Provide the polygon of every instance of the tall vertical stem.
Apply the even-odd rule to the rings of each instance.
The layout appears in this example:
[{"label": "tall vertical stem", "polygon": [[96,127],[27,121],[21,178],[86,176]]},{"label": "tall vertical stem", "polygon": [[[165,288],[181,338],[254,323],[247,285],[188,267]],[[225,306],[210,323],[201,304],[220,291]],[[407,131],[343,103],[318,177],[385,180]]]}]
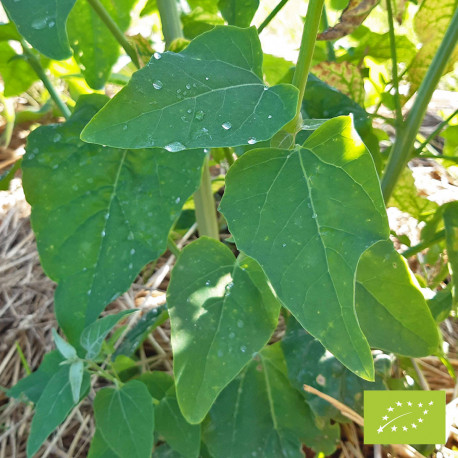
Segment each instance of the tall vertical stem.
[{"label": "tall vertical stem", "polygon": [[[195,211],[199,234],[201,236],[208,236],[219,240],[218,220],[217,219],[215,204],[211,187],[211,177],[208,164],[208,159],[206,159],[204,164],[201,183],[199,188],[194,194]],[[166,48],[175,39],[183,36],[176,0],[157,0],[158,8],[161,20],[164,38],[166,42]]]}]

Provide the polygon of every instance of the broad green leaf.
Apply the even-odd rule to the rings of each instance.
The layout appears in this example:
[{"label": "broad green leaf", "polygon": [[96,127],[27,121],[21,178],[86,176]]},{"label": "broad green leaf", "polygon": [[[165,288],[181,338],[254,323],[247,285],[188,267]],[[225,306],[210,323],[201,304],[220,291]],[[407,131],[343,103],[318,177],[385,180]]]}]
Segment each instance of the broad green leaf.
[{"label": "broad green leaf", "polygon": [[123,317],[136,311],[137,310],[125,310],[115,314],[106,316],[94,322],[84,329],[80,337],[81,346],[87,350],[86,359],[92,359],[99,355],[102,345],[105,338],[111,330]]},{"label": "broad green leaf", "polygon": [[438,207],[437,203],[431,201],[425,197],[420,196],[416,187],[415,182],[410,169],[404,168],[391,197],[388,203],[387,207],[396,207],[401,211],[406,212],[419,221],[424,221],[430,218],[436,211]]},{"label": "broad green leaf", "polygon": [[305,328],[313,335],[345,365],[363,378],[373,379],[373,364],[369,346],[359,326],[354,306],[354,280],[358,261],[364,251],[379,240],[387,239],[389,233],[387,217],[376,172],[371,157],[355,131],[350,117],[339,117],[326,122],[309,137],[303,147],[297,146],[292,150],[270,149],[252,150],[242,156],[231,168],[226,179],[226,189],[220,206],[239,250],[258,261],[269,279],[279,298]]},{"label": "broad green leaf", "polygon": [[199,36],[178,54],[168,52],[155,55],[145,67],[134,74],[131,80],[93,119],[83,131],[82,138],[86,141],[126,148],[163,147],[172,152],[196,147],[227,147],[253,143],[271,138],[281,127],[295,116],[298,90],[290,85],[280,85],[269,88],[264,85],[262,79],[262,52],[256,30],[221,26]]},{"label": "broad green leaf", "polygon": [[7,23],[1,23],[0,26],[0,41],[7,40],[15,40],[19,41],[21,37],[20,36],[14,23],[13,22],[9,22]]},{"label": "broad green leaf", "polygon": [[371,346],[406,356],[415,357],[427,356],[435,352],[439,343],[437,327],[413,274],[410,270],[405,259],[395,250],[391,241],[383,241],[374,245],[363,254],[358,265],[356,280],[356,310],[360,325]]},{"label": "broad green leaf", "polygon": [[184,203],[199,186],[202,165],[205,154],[201,151],[171,153],[160,149],[138,150],[133,151],[107,148],[82,142],[79,138],[82,128],[106,101],[105,96],[93,95],[80,98],[71,119],[63,124],[40,127],[29,136],[26,156],[23,161],[23,180],[26,196],[32,207],[32,223],[36,236],[42,264],[47,274],[58,283],[55,300],[57,318],[70,343],[77,347],[82,330],[96,320],[106,305],[127,289],[145,264],[157,258],[165,249],[168,234]]},{"label": "broad green leaf", "polygon": [[[74,51],[74,56],[89,86],[95,89],[102,89],[110,75],[112,66],[117,62],[120,54],[120,45],[87,0],[78,0],[68,18],[68,32],[70,43]],[[130,12],[136,0],[100,0],[102,4],[113,20],[123,32],[127,30],[130,22]]]},{"label": "broad green leaf", "polygon": [[4,96],[6,97],[17,96],[29,89],[29,88],[38,78],[26,60],[18,56],[11,46],[5,41],[0,43],[0,75],[4,84]]},{"label": "broad green leaf", "polygon": [[218,7],[223,17],[228,23],[228,24],[244,28],[245,27],[249,27],[259,5],[259,0],[219,0]]},{"label": "broad green leaf", "polygon": [[338,23],[334,26],[317,35],[317,40],[336,40],[345,36],[353,32],[366,18],[372,10],[379,2],[379,0],[349,0],[347,5],[340,18]]},{"label": "broad green leaf", "polygon": [[167,293],[167,303],[171,320],[172,344],[174,359],[174,371],[178,402],[185,418],[191,423],[200,423],[220,392],[240,371],[250,360],[253,353],[258,351],[267,343],[277,324],[280,305],[271,290],[262,271],[256,262],[248,258],[237,260],[226,246],[209,238],[201,238],[184,248],[173,271]]},{"label": "broad green leaf", "polygon": [[60,368],[60,363],[64,361],[63,357],[61,355],[56,349],[50,352],[45,354],[42,362],[36,371],[24,378],[20,380],[6,393],[8,397],[19,398],[24,395],[32,402],[36,404],[49,381]]},{"label": "broad green leaf", "polygon": [[104,388],[97,392],[94,402],[94,410],[97,429],[106,443],[122,458],[150,458],[153,446],[154,418],[153,401],[145,385],[138,381],[134,380],[128,382],[120,388]]},{"label": "broad green leaf", "polygon": [[52,329],[52,331],[53,339],[57,348],[57,349],[65,359],[73,359],[77,357],[77,354],[75,348],[67,342],[61,337],[60,337],[55,329]]},{"label": "broad green leaf", "polygon": [[199,35],[209,31],[217,25],[224,25],[224,19],[215,12],[204,11],[201,7],[198,7],[186,15],[182,15],[181,20],[183,28],[183,33],[186,38],[193,39]]},{"label": "broad green leaf", "polygon": [[270,85],[277,84],[281,81],[290,70],[294,67],[293,63],[284,59],[283,58],[268,54],[264,54],[263,59],[263,73],[265,81]]},{"label": "broad green leaf", "polygon": [[[422,45],[408,70],[408,77],[411,83],[409,93],[412,94],[418,89],[426,74],[426,73],[441,42],[458,5],[458,0],[423,0],[420,8],[415,17],[414,24],[415,31]],[[454,64],[458,58],[458,46],[449,59],[444,74],[454,69]]]},{"label": "broad green leaf", "polygon": [[190,7],[194,9],[199,7],[201,8],[205,11],[212,13],[217,13],[218,11],[218,6],[216,1],[214,0],[188,0],[188,5],[189,3]]},{"label": "broad green leaf", "polygon": [[381,374],[376,370],[375,382],[367,382],[346,369],[339,361],[322,346],[320,342],[307,333],[295,319],[291,317],[288,321],[286,333],[281,342],[288,369],[288,375],[292,385],[302,393],[316,416],[322,420],[332,419],[341,422],[349,421],[334,406],[327,401],[315,395],[307,393],[302,389],[304,384],[311,386],[341,402],[361,414],[363,413],[363,390],[382,390],[386,389],[381,376],[386,373],[385,365],[391,366],[387,355],[380,355],[375,361],[376,369],[384,369]]},{"label": "broad green leaf", "polygon": [[341,63],[335,62],[322,62],[312,67],[311,71],[321,80],[325,82],[329,85],[337,89],[344,94],[352,98],[356,102],[362,106],[364,103],[364,82],[359,68],[355,65],[348,62],[339,62]]},{"label": "broad green leaf", "polygon": [[16,25],[21,35],[35,48],[43,54],[52,59],[61,60],[69,58],[72,55],[68,42],[66,30],[66,24],[67,18],[74,5],[76,0],[2,0],[3,6],[10,17]]},{"label": "broad green leaf", "polygon": [[88,458],[119,458],[119,455],[114,452],[108,445],[98,430],[96,428],[91,444],[88,455]]},{"label": "broad green leaf", "polygon": [[79,360],[71,364],[69,370],[69,378],[71,387],[72,395],[74,403],[77,403],[80,397],[80,395],[82,384],[84,372],[84,365],[83,361]]},{"label": "broad green leaf", "polygon": [[277,344],[265,348],[221,394],[216,401],[204,423],[204,440],[211,454],[220,458],[233,458],[255,456],[266,458],[292,457],[303,457],[301,443],[329,455],[334,451],[339,434],[338,425],[330,426],[327,422],[321,429],[316,425],[313,413],[299,393],[292,388],[286,376],[286,367],[281,348]]},{"label": "broad green leaf", "polygon": [[177,402],[173,378],[169,375],[163,372],[144,373],[139,379],[146,385],[151,395],[160,402],[155,407],[155,430],[170,446],[174,450],[184,457],[199,457],[201,437],[201,425],[192,425],[187,422],[180,410]]},{"label": "broad green leaf", "polygon": [[[69,376],[69,366],[65,365],[60,367],[47,384],[36,405],[35,412],[30,428],[30,432],[27,444],[27,456],[31,457],[35,454],[46,439],[54,430],[58,426],[63,422],[72,409],[76,404],[73,399]],[[81,392],[85,395],[89,391],[90,378],[88,373],[84,373]]]},{"label": "broad green leaf", "polygon": [[458,202],[451,202],[446,205],[443,215],[445,228],[447,252],[450,272],[452,277],[452,293],[454,306],[458,305]]}]

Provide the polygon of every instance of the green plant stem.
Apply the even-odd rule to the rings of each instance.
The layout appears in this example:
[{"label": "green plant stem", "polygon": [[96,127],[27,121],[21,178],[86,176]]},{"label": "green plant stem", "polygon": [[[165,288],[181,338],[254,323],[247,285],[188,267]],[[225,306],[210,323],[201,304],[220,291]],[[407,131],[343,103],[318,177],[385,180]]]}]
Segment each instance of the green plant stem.
[{"label": "green plant stem", "polygon": [[0,138],[0,146],[4,147],[8,147],[11,141],[12,136],[14,128],[15,118],[14,99],[10,98],[4,97],[3,93],[0,93],[0,101],[3,105],[3,110],[2,115],[6,122],[4,130]]},{"label": "green plant stem", "polygon": [[394,23],[391,0],[386,0],[389,28],[390,52],[391,55],[392,65],[393,82],[394,94],[395,109],[396,115],[396,132],[399,136],[402,125],[403,118],[401,105],[399,91],[399,87],[398,68],[397,59],[396,40],[395,36]]},{"label": "green plant stem", "polygon": [[[327,55],[328,61],[335,61],[336,57],[332,40],[328,40],[326,41],[327,51]],[[326,6],[327,5],[323,4],[322,19],[321,18],[322,24],[322,29],[323,31],[327,30],[329,26],[327,14]]]},{"label": "green plant stem", "polygon": [[266,18],[257,29],[259,35],[262,31],[267,26],[283,7],[288,1],[289,0],[281,0]]},{"label": "green plant stem", "polygon": [[201,236],[207,236],[219,240],[219,232],[214,198],[211,186],[211,177],[209,169],[208,160],[206,160],[204,165],[200,187],[194,194],[195,211],[199,234]]},{"label": "green plant stem", "polygon": [[157,4],[162,26],[162,30],[165,42],[166,48],[167,50],[170,46],[170,45],[175,39],[183,37],[182,27],[178,10],[177,5],[175,0],[157,0]]},{"label": "green plant stem", "polygon": [[436,53],[424,79],[422,82],[411,110],[406,118],[402,135],[397,136],[389,157],[387,166],[384,172],[381,184],[385,202],[387,203],[399,178],[410,157],[416,137],[428,105],[435,89],[446,67],[447,62],[455,47],[458,37],[458,8],[455,12],[443,39]]},{"label": "green plant stem", "polygon": [[423,158],[440,159],[449,160],[454,162],[458,162],[458,157],[456,156],[452,156],[437,154],[425,153],[427,154],[421,154],[417,157]]},{"label": "green plant stem", "polygon": [[112,375],[107,371],[92,361],[87,361],[88,365],[88,369],[92,369],[93,373],[110,381],[114,383],[118,387],[123,385],[123,384],[120,380],[120,379]]},{"label": "green plant stem", "polygon": [[180,249],[173,239],[171,235],[172,234],[169,234],[167,242],[167,246],[170,252],[176,257],[178,257],[179,256],[181,251]]},{"label": "green plant stem", "polygon": [[229,167],[234,163],[232,148],[225,148],[227,147],[223,148],[224,154],[225,157],[228,163]]},{"label": "green plant stem", "polygon": [[445,230],[441,230],[435,234],[429,239],[409,248],[400,254],[404,257],[408,258],[417,254],[427,248],[431,246],[445,238]]},{"label": "green plant stem", "polygon": [[429,144],[441,131],[450,121],[454,116],[458,114],[458,109],[456,109],[453,113],[440,123],[436,128],[421,144],[414,152],[414,154],[420,154],[427,144]]},{"label": "green plant stem", "polygon": [[140,64],[137,53],[134,48],[129,42],[124,34],[99,0],[87,0],[91,6],[110,31],[114,37],[122,47],[130,58],[136,67],[140,69]]},{"label": "green plant stem", "polygon": [[[219,231],[214,198],[211,186],[211,177],[209,169],[208,160],[207,158],[204,163],[201,183],[199,188],[194,194],[195,211],[199,234],[201,236],[208,236],[219,241]],[[166,46],[169,46],[172,41],[183,36],[181,24],[176,1],[174,0],[157,0],[164,38],[166,42]]]},{"label": "green plant stem", "polygon": [[61,112],[65,119],[69,119],[71,113],[67,105],[63,102],[58,93],[49,79],[41,65],[41,64],[37,57],[32,53],[27,45],[24,40],[21,40],[21,45],[23,50],[24,56],[26,56],[28,62],[39,78],[43,83],[48,92],[58,108]]}]

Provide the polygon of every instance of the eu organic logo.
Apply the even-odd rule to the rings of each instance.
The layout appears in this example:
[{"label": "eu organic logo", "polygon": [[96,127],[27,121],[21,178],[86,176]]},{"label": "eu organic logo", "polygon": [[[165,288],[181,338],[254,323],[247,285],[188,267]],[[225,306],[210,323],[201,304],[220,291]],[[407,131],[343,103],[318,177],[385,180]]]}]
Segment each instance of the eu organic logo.
[{"label": "eu organic logo", "polygon": [[446,442],[445,425],[445,391],[364,391],[364,443],[369,444],[442,444]]}]

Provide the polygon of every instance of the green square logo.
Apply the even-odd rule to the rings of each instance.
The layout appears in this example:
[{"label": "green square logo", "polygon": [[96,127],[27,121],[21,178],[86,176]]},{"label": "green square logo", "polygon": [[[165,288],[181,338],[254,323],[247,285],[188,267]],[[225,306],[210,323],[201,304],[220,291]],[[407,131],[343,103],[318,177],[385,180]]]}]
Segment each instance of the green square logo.
[{"label": "green square logo", "polygon": [[446,440],[446,426],[445,391],[364,391],[364,444],[444,444]]}]

